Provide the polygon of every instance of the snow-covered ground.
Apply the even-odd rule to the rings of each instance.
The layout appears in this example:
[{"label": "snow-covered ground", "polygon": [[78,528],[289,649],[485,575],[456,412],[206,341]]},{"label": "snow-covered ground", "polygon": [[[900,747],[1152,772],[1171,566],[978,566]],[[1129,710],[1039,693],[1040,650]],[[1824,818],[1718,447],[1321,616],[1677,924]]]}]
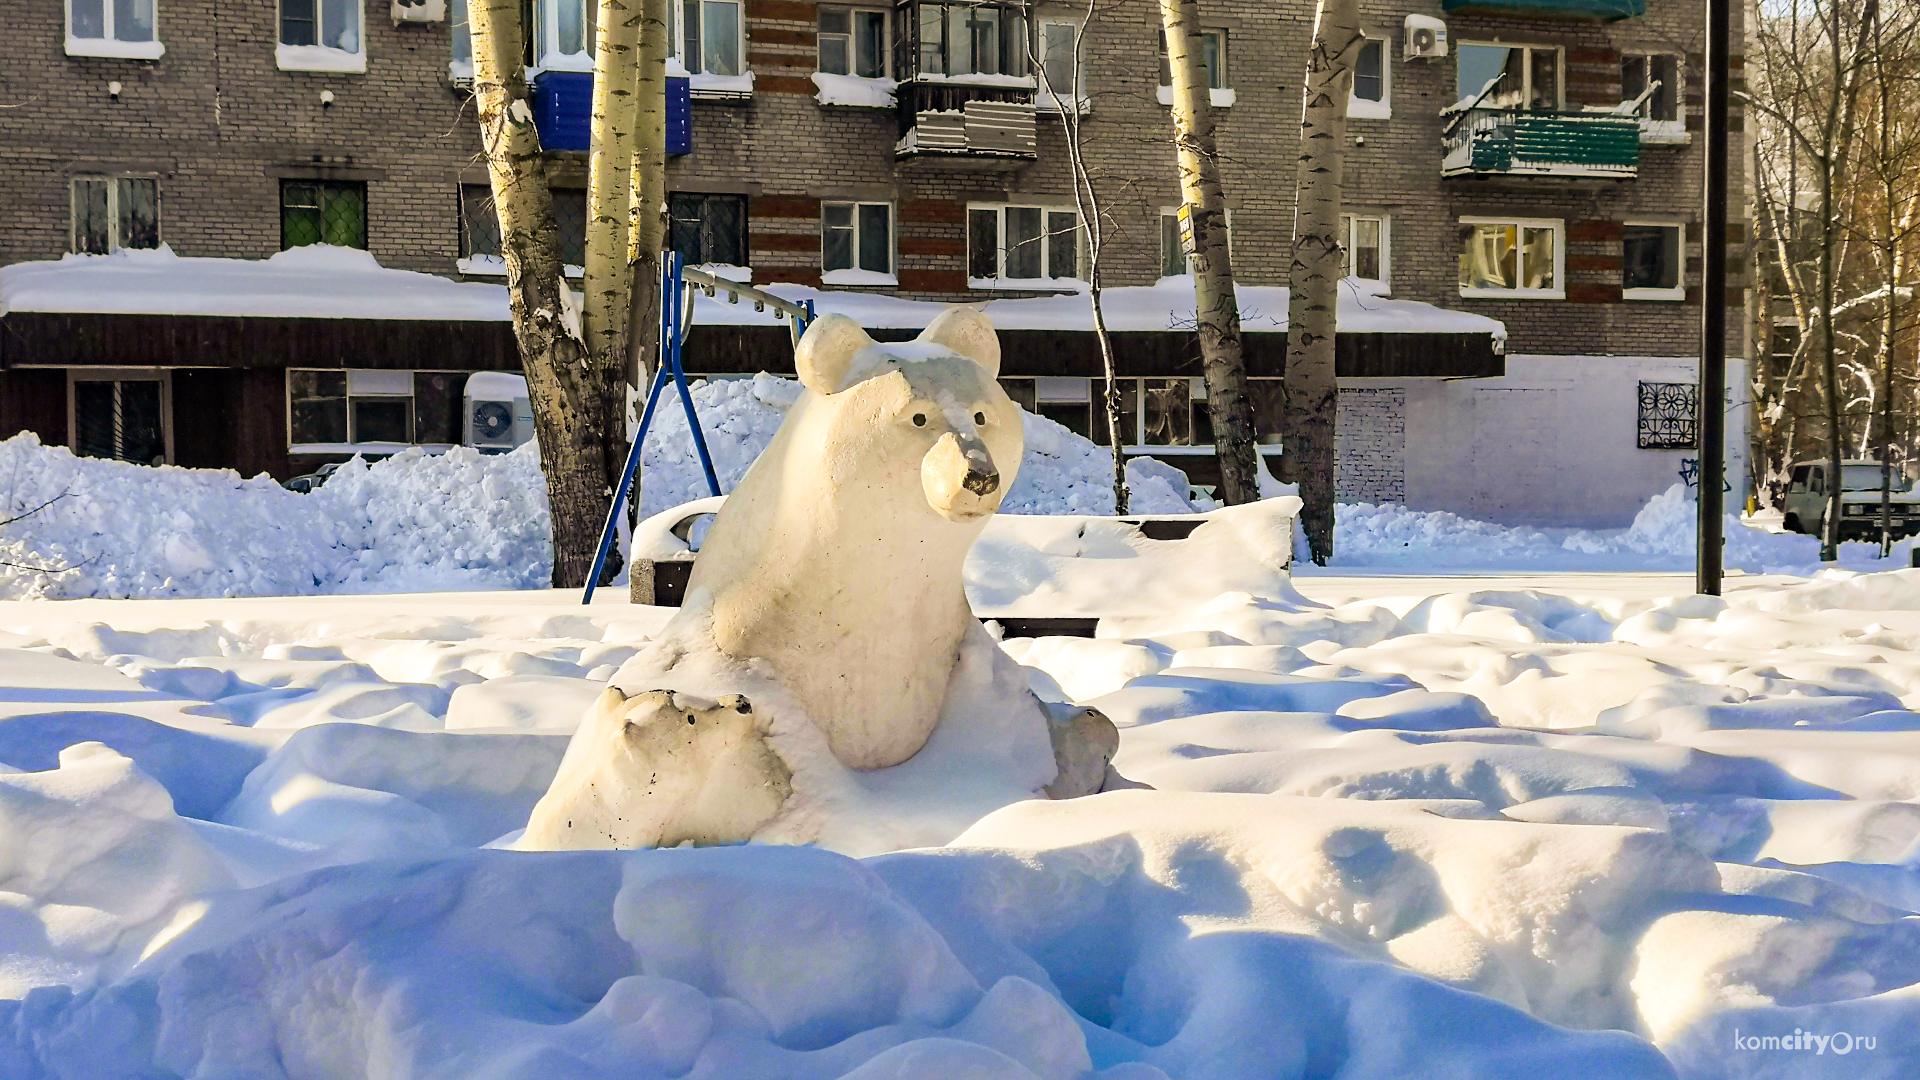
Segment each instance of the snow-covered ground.
[{"label": "snow-covered ground", "polygon": [[486,849],[521,825],[599,686],[668,612],[547,592],[0,604],[0,1077],[977,1077],[998,1080],[1314,1077],[1911,1077],[1920,1073],[1920,695],[1920,571],[1735,580],[1725,601],[1694,597],[1679,574],[1465,581],[1316,577],[1259,598],[1241,592],[1101,627],[1101,638],[1006,641],[1043,689],[1099,705],[1122,727],[1119,771],[1148,786],[1065,803],[1020,802],[977,821],[945,846],[852,859],[825,850],[763,848],[540,854]]}]

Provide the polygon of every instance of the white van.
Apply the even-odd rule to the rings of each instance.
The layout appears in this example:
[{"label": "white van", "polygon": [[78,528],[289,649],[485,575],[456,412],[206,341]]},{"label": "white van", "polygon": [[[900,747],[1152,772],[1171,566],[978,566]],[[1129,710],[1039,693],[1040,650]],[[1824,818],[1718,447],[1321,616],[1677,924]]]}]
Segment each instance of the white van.
[{"label": "white van", "polygon": [[[1880,526],[1882,474],[1880,462],[1869,460],[1848,460],[1842,462],[1842,518],[1840,532],[1842,540],[1878,539]],[[1785,530],[1815,536],[1823,535],[1823,522],[1829,506],[1828,461],[1797,462],[1791,469],[1790,483],[1783,503]],[[1920,492],[1914,492],[1912,482],[1896,471],[1892,478],[1891,507],[1891,530],[1896,539],[1920,533]]]}]

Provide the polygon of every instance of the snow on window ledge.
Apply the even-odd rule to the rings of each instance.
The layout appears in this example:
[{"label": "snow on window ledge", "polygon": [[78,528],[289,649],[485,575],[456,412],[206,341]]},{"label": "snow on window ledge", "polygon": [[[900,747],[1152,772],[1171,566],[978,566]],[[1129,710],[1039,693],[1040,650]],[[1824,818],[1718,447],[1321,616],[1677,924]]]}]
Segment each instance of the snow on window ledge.
[{"label": "snow on window ledge", "polygon": [[969,277],[968,288],[978,290],[1014,290],[1068,292],[1086,292],[1090,287],[1085,280],[1073,278],[983,278]]},{"label": "snow on window ledge", "polygon": [[321,45],[289,45],[282,43],[276,45],[276,62],[279,69],[285,71],[352,73],[364,73],[367,69],[365,52],[351,52]]},{"label": "snow on window ledge", "polygon": [[471,85],[474,78],[474,69],[471,61],[451,60],[449,64],[449,80],[457,85]]},{"label": "snow on window ledge", "polygon": [[588,52],[570,53],[549,52],[542,55],[536,71],[559,71],[592,73],[594,69],[594,59]]},{"label": "snow on window ledge", "polygon": [[819,90],[815,98],[822,106],[893,109],[895,103],[894,93],[899,83],[889,78],[870,78],[816,71],[811,78]]},{"label": "snow on window ledge", "polygon": [[1387,283],[1381,280],[1349,276],[1342,279],[1342,285],[1353,291],[1354,295],[1372,297],[1386,297],[1389,293]]},{"label": "snow on window ledge", "polygon": [[1350,119],[1391,119],[1391,101],[1383,100],[1378,101],[1349,96],[1348,115]]},{"label": "snow on window ledge", "polygon": [[1037,112],[1062,113],[1072,111],[1083,115],[1092,112],[1092,103],[1090,98],[1084,95],[1068,95],[1064,96],[1047,92],[1041,92],[1036,95],[1034,107]]},{"label": "snow on window ledge", "polygon": [[739,99],[752,98],[754,91],[754,76],[751,71],[744,74],[731,76],[696,73],[689,76],[691,97],[714,99]]},{"label": "snow on window ledge", "polygon": [[[1236,102],[1236,94],[1234,88],[1209,88],[1209,102],[1212,107],[1221,108],[1232,107]],[[1172,102],[1172,86],[1163,85],[1158,87],[1157,99],[1160,104],[1170,106]]]},{"label": "snow on window ledge", "polygon": [[827,271],[822,274],[822,285],[855,286],[898,286],[897,275],[860,269],[837,269]]},{"label": "snow on window ledge", "polygon": [[1640,142],[1644,144],[1673,145],[1688,145],[1691,139],[1682,120],[1667,121],[1651,120],[1643,118],[1640,122]]},{"label": "snow on window ledge", "polygon": [[1661,301],[1668,302],[1683,301],[1685,297],[1685,287],[1674,288],[1628,288],[1622,290],[1622,299],[1629,301]]},{"label": "snow on window ledge", "polygon": [[[289,445],[288,453],[292,456],[344,455],[366,454],[393,455],[412,448],[417,444],[393,442],[362,442],[358,443],[294,443]],[[447,444],[425,444],[431,446],[443,446]]]},{"label": "snow on window ledge", "polygon": [[1460,287],[1459,292],[1460,297],[1479,299],[1564,300],[1565,294],[1563,289],[1509,289]]},{"label": "snow on window ledge", "polygon": [[[503,259],[499,256],[485,255],[476,255],[457,260],[456,269],[462,275],[472,277],[507,277],[507,269]],[[582,266],[568,265],[563,268],[568,278],[584,278],[584,270]]]},{"label": "snow on window ledge", "polygon": [[158,41],[122,41],[113,39],[76,37],[70,34],[65,38],[65,55],[78,56],[146,60],[159,60],[165,53],[164,45]]},{"label": "snow on window ledge", "polygon": [[925,83],[940,83],[960,85],[1032,89],[1036,87],[1036,79],[1032,76],[1020,76],[997,74],[974,74],[948,75],[933,73],[922,73],[914,76],[914,81]]}]

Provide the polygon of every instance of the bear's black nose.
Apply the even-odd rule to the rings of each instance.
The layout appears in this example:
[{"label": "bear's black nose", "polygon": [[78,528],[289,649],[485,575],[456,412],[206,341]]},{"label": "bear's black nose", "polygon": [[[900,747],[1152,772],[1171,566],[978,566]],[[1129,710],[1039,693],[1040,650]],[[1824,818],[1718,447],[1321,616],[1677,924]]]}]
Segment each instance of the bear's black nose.
[{"label": "bear's black nose", "polygon": [[974,470],[969,470],[963,480],[963,486],[968,490],[979,496],[985,496],[996,490],[1001,480],[996,472],[982,472]]}]

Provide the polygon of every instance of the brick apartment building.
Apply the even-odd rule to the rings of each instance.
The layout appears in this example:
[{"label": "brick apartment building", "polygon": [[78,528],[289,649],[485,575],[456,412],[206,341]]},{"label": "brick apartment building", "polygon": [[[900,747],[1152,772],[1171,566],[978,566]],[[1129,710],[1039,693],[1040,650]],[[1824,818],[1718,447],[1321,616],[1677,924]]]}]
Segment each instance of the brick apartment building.
[{"label": "brick apartment building", "polygon": [[[476,127],[464,87],[470,76],[461,0],[198,0],[19,0],[0,75],[0,266],[0,359],[0,432],[26,429],[89,453],[288,474],[349,450],[457,440],[459,384],[468,371],[516,368]],[[1342,306],[1340,480],[1344,496],[1537,524],[1619,525],[1689,457],[1699,318],[1700,38],[1699,6],[1667,0],[1367,0],[1346,167],[1350,271]],[[1105,179],[1111,223],[1102,269],[1118,303],[1148,306],[1177,295],[1184,262],[1170,215],[1178,203],[1156,3],[1140,0],[1102,9],[1088,28],[1077,87],[1067,57],[1080,8],[1034,3],[832,5],[806,0],[686,0],[674,5],[677,85],[669,99],[673,244],[691,260],[820,291],[824,308],[854,293],[954,302],[1072,295],[1084,273],[1059,110],[1083,109],[1086,154]],[[1248,291],[1248,356],[1269,437],[1284,353],[1284,302],[1300,92],[1314,9],[1309,1],[1202,0],[1237,275]],[[582,242],[592,5],[588,0],[528,0],[536,105],[570,260]],[[1174,312],[1119,334],[1128,445],[1184,466],[1198,483],[1213,475],[1194,339]],[[196,281],[213,260],[259,260],[315,241],[364,249],[385,269],[453,279],[414,303],[327,302],[334,262],[281,255],[239,281],[225,307],[116,296]],[[1090,434],[1097,351],[1077,325],[1005,331],[1008,389],[1033,409]],[[778,327],[696,326],[687,348],[689,368],[716,376],[789,366]],[[178,259],[128,260],[144,284],[123,288],[98,257],[36,268],[17,264],[162,244]],[[269,279],[305,303],[247,300]],[[129,436],[136,413],[153,434]]]}]

